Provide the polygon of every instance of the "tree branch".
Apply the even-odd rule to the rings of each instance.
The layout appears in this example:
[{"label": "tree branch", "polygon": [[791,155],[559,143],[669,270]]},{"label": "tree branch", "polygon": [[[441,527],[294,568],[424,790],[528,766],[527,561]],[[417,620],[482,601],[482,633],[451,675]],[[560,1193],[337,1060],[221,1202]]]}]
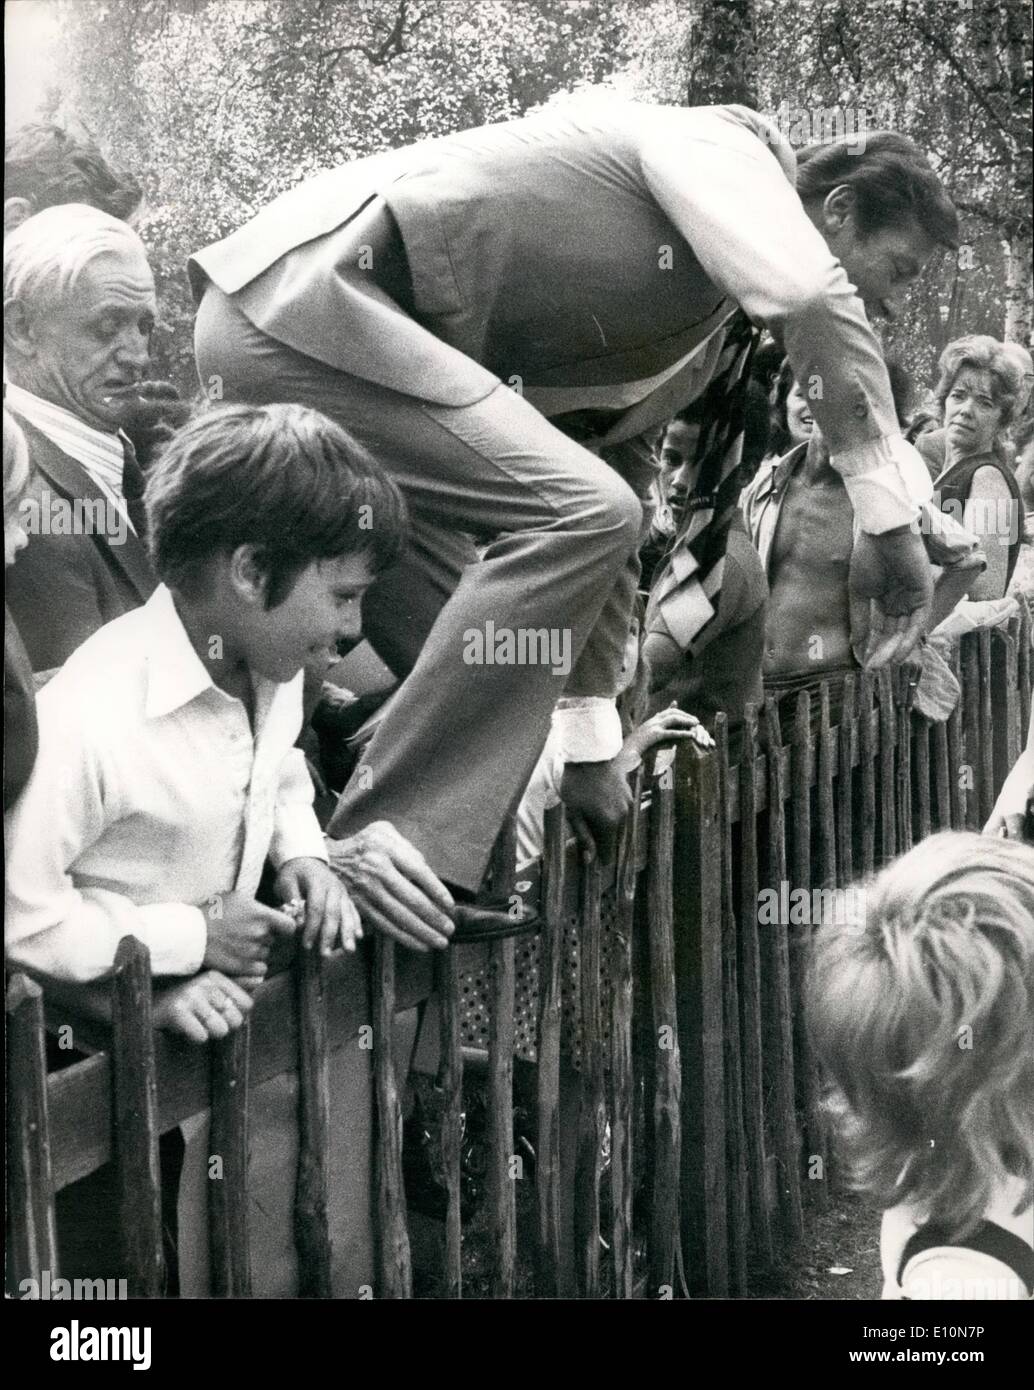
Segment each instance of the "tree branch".
[{"label": "tree branch", "polygon": [[996,109],[948,45],[944,38],[929,29],[921,19],[909,10],[903,17],[927,43],[936,49],[960,79],[979,105],[989,117],[995,129],[991,134],[997,134],[1000,142],[1015,156],[1016,150],[1016,140]]}]

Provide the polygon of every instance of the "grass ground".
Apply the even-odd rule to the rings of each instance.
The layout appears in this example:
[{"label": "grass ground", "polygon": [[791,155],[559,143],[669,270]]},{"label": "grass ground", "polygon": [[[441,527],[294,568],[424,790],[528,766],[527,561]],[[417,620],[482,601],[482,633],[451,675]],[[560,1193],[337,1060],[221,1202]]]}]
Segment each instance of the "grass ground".
[{"label": "grass ground", "polygon": [[806,1212],[806,1238],[796,1249],[788,1251],[769,1269],[751,1268],[752,1296],[760,1298],[810,1300],[852,1300],[879,1299],[881,1290],[879,1246],[880,1217],[851,1194],[839,1194],[828,1212]]}]

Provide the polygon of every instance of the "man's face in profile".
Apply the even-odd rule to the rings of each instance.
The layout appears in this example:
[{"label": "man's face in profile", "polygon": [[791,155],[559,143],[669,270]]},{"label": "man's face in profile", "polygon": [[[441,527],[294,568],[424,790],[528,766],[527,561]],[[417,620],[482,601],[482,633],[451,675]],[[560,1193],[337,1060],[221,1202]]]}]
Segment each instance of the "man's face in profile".
[{"label": "man's face in profile", "polygon": [[901,225],[888,225],[863,234],[858,229],[856,215],[852,210],[835,229],[827,225],[822,228],[830,249],[837,256],[864,303],[870,319],[895,319],[901,310],[906,293],[921,274],[934,252],[935,244],[914,221]]}]

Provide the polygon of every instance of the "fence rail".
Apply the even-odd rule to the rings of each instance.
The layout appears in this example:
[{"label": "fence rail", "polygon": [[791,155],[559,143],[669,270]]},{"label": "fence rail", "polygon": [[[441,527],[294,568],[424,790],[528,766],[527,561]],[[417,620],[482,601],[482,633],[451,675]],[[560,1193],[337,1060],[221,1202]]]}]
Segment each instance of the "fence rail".
[{"label": "fence rail", "polygon": [[[963,695],[947,723],[934,725],[908,708],[906,686],[886,673],[848,678],[838,725],[830,720],[830,690],[800,695],[787,730],[773,702],[747,713],[734,763],[722,715],[713,754],[683,747],[672,771],[641,773],[613,872],[580,860],[565,838],[562,808],[548,811],[540,876],[535,1189],[530,1221],[518,1219],[513,1147],[514,941],[489,947],[487,1247],[489,1291],[503,1298],[528,1285],[535,1293],[665,1297],[680,1292],[745,1295],[751,1266],[800,1239],[808,1206],[828,1202],[831,1169],[817,1074],[800,1018],[801,981],[813,922],[758,921],[761,892],[842,888],[935,829],[981,826],[1022,743],[1031,708],[1031,626],[1026,612],[1003,629],[964,637],[951,658]],[[122,940],[109,990],[40,986],[18,973],[8,983],[8,1188],[12,1284],[57,1271],[54,1194],[110,1160],[116,1165],[125,1272],[132,1295],[156,1296],[163,1280],[158,1136],[207,1108],[225,1173],[208,1208],[212,1294],[241,1297],[251,1293],[248,1214],[249,1093],[264,1080],[289,1072],[299,1077],[295,1231],[301,1296],[331,1296],[328,1053],[372,1020],[379,1297],[410,1296],[414,1273],[402,1165],[402,1085],[391,1042],[395,1012],[427,994],[431,982],[396,976],[396,947],[381,935],[374,941],[369,995],[360,964],[306,954],[262,987],[245,1028],[204,1049],[153,1031],[148,953],[134,938]],[[440,1273],[446,1296],[462,1297],[465,1273],[460,1198],[464,1093],[460,974],[455,949],[436,958],[433,984],[439,998],[442,1155],[447,1195]],[[562,1182],[567,1057],[572,1045],[563,1016],[566,927],[577,929],[579,1059],[574,1184]],[[94,1055],[47,1075],[44,1030],[72,1017]],[[565,1220],[574,1231],[574,1258],[565,1253]]]}]

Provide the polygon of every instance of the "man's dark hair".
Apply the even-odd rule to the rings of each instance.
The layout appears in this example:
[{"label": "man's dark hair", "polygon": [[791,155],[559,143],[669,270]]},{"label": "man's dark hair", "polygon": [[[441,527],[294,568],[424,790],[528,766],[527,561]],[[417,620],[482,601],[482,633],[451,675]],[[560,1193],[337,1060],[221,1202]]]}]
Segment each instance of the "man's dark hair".
[{"label": "man's dark hair", "polygon": [[856,199],[858,229],[863,238],[887,226],[898,226],[914,221],[934,243],[954,250],[958,246],[959,232],[957,213],[927,158],[911,139],[897,132],[879,131],[866,134],[863,149],[844,141],[811,144],[797,152],[797,190],[803,202],[823,199],[834,189],[844,184],[853,189]]},{"label": "man's dark hair", "polygon": [[752,359],[750,375],[752,381],[759,383],[766,397],[773,387],[784,358],[784,349],[774,341],[766,341],[759,346]]},{"label": "man's dark hair", "polygon": [[145,494],[152,561],[161,580],[190,594],[203,582],[208,562],[245,544],[260,546],[268,578],[265,607],[271,610],[286,599],[300,573],[314,561],[364,553],[374,573],[388,567],[401,551],[406,525],[405,504],[396,485],[358,442],[338,424],[314,410],[293,403],[260,406],[224,405],[204,410],[182,428],[165,447],[148,478]]},{"label": "man's dark hair", "polygon": [[789,394],[795,383],[795,378],[793,368],[788,358],[784,358],[776,377],[770,396],[768,446],[770,452],[780,457],[790,450],[794,442],[789,431],[787,415],[787,402]]},{"label": "man's dark hair", "polygon": [[760,381],[752,379],[747,384],[744,411],[744,432],[741,468],[747,482],[752,478],[768,449],[769,439],[769,404],[767,395]]},{"label": "man's dark hair", "polygon": [[29,124],[11,133],[5,140],[5,198],[24,198],[31,204],[34,212],[65,203],[85,203],[126,221],[139,207],[143,192],[138,182],[129,175],[112,167],[92,141],[77,138],[59,126],[51,124]]}]

